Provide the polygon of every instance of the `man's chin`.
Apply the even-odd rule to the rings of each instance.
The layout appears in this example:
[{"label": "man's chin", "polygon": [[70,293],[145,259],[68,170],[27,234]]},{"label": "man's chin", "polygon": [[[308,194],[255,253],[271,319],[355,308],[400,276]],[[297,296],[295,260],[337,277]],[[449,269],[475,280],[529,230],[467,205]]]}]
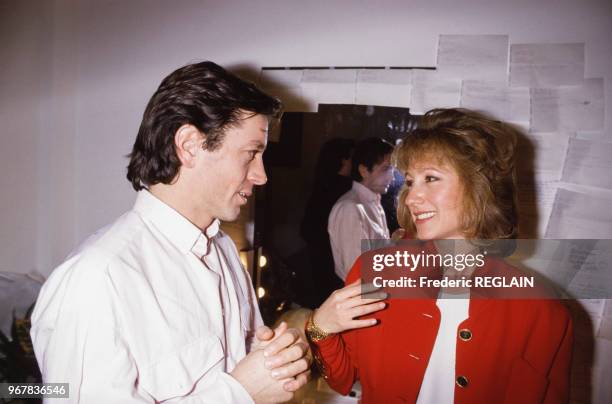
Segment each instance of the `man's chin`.
[{"label": "man's chin", "polygon": [[234,210],[226,212],[221,216],[218,218],[223,222],[233,222],[237,220],[239,218],[240,214],[240,208],[238,207]]}]

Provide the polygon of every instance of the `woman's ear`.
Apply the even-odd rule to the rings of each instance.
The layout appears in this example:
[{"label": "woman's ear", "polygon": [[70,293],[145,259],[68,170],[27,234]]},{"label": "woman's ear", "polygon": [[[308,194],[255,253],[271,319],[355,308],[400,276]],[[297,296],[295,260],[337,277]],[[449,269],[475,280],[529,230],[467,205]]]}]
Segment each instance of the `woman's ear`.
[{"label": "woman's ear", "polygon": [[197,154],[202,150],[202,144],[204,141],[204,135],[194,126],[190,124],[183,124],[176,132],[174,137],[175,149],[182,166],[190,168],[194,166]]}]

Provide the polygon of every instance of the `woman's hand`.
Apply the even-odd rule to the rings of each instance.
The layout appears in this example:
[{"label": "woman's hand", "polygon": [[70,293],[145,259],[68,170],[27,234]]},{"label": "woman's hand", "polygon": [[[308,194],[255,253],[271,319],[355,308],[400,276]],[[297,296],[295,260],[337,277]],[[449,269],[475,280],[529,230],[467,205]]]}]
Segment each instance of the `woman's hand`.
[{"label": "woman's hand", "polygon": [[334,291],[318,309],[314,313],[313,321],[319,328],[328,333],[336,333],[351,329],[360,328],[371,326],[377,323],[377,319],[355,319],[355,318],[378,311],[384,308],[386,304],[380,301],[388,297],[386,293],[378,291],[378,289],[364,285],[362,290],[361,280],[359,279],[341,289]]}]

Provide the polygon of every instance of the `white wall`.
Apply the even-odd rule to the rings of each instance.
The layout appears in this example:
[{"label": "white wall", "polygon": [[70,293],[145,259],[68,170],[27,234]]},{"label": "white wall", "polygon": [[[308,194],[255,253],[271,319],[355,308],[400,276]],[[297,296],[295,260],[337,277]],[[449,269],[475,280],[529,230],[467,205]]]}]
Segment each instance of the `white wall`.
[{"label": "white wall", "polygon": [[[41,152],[37,149],[41,131],[39,115],[45,91],[43,87],[45,71],[43,67],[44,60],[42,52],[42,32],[47,26],[45,19],[46,10],[36,10],[23,4],[0,3],[0,37],[2,41],[0,48],[0,123],[2,134],[2,145],[0,149],[0,183],[1,197],[0,225],[2,229],[0,240],[0,271],[27,271],[36,268],[39,214],[38,209],[39,189],[38,182]],[[24,16],[28,16],[29,24],[24,24],[21,20]]]}]

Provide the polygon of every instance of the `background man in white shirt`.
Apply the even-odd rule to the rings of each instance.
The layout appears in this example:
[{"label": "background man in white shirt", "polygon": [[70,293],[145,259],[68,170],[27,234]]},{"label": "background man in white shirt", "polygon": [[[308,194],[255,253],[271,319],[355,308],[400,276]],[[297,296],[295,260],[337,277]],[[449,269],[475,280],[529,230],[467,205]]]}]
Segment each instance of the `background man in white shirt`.
[{"label": "background man in white shirt", "polygon": [[362,240],[381,239],[389,239],[389,233],[383,208],[380,202],[380,195],[386,193],[393,179],[393,168],[391,164],[392,145],[381,138],[372,137],[361,141],[356,146],[353,154],[351,175],[353,179],[352,189],[343,195],[335,204],[330,214],[328,222],[328,229],[334,261],[335,273],[344,281],[354,262],[362,254]]},{"label": "background man in white shirt", "polygon": [[139,194],[133,209],[90,238],[54,271],[41,290],[32,319],[32,339],[44,382],[70,382],[70,402],[95,403],[185,402],[194,403],[267,403],[285,401],[306,382],[308,364],[304,357],[308,347],[299,338],[297,330],[288,330],[284,324],[273,331],[263,326],[250,279],[242,267],[234,244],[219,228],[219,220],[235,220],[254,188],[267,182],[262,157],[266,145],[269,121],[279,115],[280,103],[210,61],[182,67],[165,78],[148,103],[130,158],[127,177]]}]

